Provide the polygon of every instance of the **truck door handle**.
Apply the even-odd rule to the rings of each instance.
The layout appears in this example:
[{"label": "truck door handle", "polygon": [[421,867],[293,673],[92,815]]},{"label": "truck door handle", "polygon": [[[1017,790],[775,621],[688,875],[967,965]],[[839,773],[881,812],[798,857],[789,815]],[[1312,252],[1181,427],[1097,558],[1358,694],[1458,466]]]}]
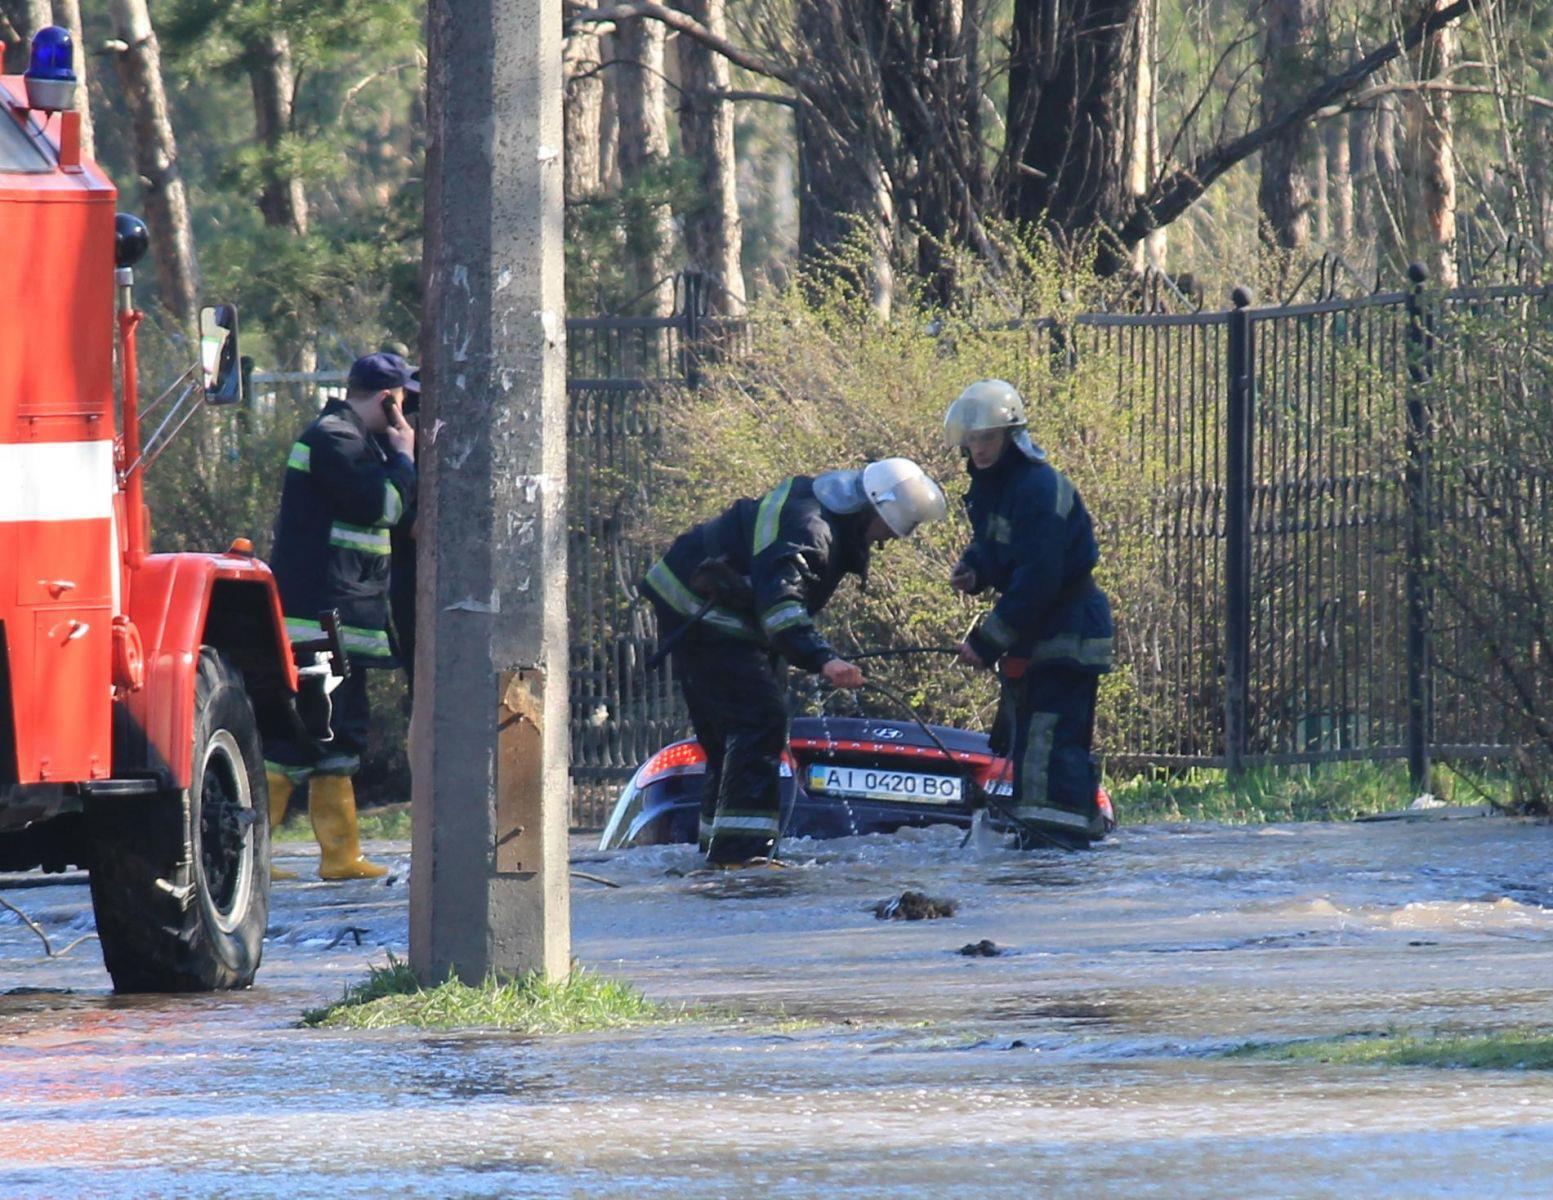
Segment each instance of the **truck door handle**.
[{"label": "truck door handle", "polygon": [[74,581],[61,579],[57,580],[39,580],[40,585],[46,588],[52,598],[59,599],[65,591],[73,590],[76,586]]},{"label": "truck door handle", "polygon": [[65,640],[68,642],[78,640],[86,635],[89,631],[90,627],[89,623],[72,620],[70,623],[70,631],[67,635]]}]

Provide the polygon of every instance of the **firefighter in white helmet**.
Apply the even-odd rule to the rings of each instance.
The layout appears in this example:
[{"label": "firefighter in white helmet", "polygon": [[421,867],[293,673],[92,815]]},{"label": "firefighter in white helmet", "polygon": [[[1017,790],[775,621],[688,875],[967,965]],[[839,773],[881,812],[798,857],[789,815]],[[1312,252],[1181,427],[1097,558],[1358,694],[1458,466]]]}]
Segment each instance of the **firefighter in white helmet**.
[{"label": "firefighter in white helmet", "polygon": [[966,501],[974,536],[951,575],[951,585],[966,594],[998,593],[998,600],[961,644],[961,658],[973,667],[998,669],[1003,691],[996,734],[1016,768],[1016,814],[1050,840],[1080,849],[1105,832],[1105,819],[1097,805],[1098,771],[1091,753],[1098,678],[1112,666],[1114,628],[1108,599],[1092,578],[1100,556],[1091,519],[1075,487],[1029,438],[1024,402],[1018,390],[1003,380],[982,380],[966,388],[945,413],[945,441],[963,451],[971,481]]},{"label": "firefighter in white helmet", "polygon": [[788,737],[782,660],[820,675],[837,687],[858,687],[864,682],[862,671],[836,654],[813,622],[846,574],[866,576],[871,548],[945,516],[946,505],[942,490],[912,461],[892,457],[855,470],[788,478],[759,499],[740,499],[719,516],[684,532],[646,575],[641,587],[656,609],[661,640],[672,643],[673,673],[680,683],[695,732],[708,757],[698,839],[711,864],[726,866],[773,858],[780,832],[779,768]]}]

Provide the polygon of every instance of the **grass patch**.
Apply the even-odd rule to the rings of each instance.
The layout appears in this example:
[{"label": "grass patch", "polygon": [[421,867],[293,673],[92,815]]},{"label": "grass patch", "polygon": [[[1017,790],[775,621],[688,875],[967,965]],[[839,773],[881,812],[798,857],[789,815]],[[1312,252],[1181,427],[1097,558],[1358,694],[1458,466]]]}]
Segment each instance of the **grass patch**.
[{"label": "grass patch", "polygon": [[1416,1034],[1400,1031],[1275,1044],[1249,1043],[1228,1052],[1226,1056],[1292,1062],[1314,1062],[1347,1065],[1417,1066],[1493,1070],[1553,1070],[1553,1034],[1539,1030],[1512,1030],[1483,1035]]},{"label": "grass patch", "polygon": [[[1414,798],[1405,767],[1397,764],[1340,763],[1311,767],[1267,768],[1248,771],[1231,786],[1222,770],[1195,769],[1171,775],[1144,775],[1109,785],[1119,822],[1125,825],[1169,821],[1209,821],[1238,824],[1302,821],[1346,820],[1402,809]],[[1434,795],[1451,804],[1508,803],[1510,786],[1504,781],[1469,778],[1441,765],[1435,769]]]},{"label": "grass patch", "polygon": [[450,1029],[491,1029],[533,1034],[573,1033],[685,1019],[689,1010],[654,1003],[632,985],[576,968],[565,981],[554,981],[532,974],[516,978],[489,977],[479,985],[469,986],[452,977],[433,988],[421,985],[407,963],[390,955],[387,967],[371,967],[368,979],[347,988],[341,1000],[330,1007],[306,1011],[302,1023],[312,1027],[362,1030],[396,1028]]},{"label": "grass patch", "polygon": [[[411,835],[411,815],[409,804],[383,806],[379,809],[362,809],[358,815],[360,835],[364,840],[409,840]],[[271,831],[272,842],[309,842],[315,838],[306,812],[293,813],[280,827]]]}]

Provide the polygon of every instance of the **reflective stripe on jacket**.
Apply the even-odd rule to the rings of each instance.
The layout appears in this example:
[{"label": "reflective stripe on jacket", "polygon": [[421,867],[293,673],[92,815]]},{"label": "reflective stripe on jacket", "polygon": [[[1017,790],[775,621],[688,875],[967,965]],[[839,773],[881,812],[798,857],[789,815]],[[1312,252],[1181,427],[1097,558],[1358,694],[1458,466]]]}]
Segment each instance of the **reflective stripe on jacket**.
[{"label": "reflective stripe on jacket", "polygon": [[395,666],[387,632],[390,567],[390,530],[415,502],[416,470],[407,455],[387,452],[345,403],[333,400],[301,435],[288,457],[271,561],[292,641],[320,638],[319,614],[330,609],[339,610],[344,644],[353,662],[366,666]]},{"label": "reflective stripe on jacket", "polygon": [[754,611],[743,612],[714,605],[700,620],[713,633],[767,645],[800,668],[815,672],[836,654],[814,625],[813,617],[826,605],[845,574],[865,575],[869,556],[866,534],[872,511],[841,515],[824,508],[814,495],[812,476],[796,476],[783,481],[760,499],[740,499],[721,515],[682,534],[642,580],[642,587],[677,619],[689,620],[705,601],[689,587],[696,570],[705,559],[723,557],[735,572],[749,577],[754,595]]}]

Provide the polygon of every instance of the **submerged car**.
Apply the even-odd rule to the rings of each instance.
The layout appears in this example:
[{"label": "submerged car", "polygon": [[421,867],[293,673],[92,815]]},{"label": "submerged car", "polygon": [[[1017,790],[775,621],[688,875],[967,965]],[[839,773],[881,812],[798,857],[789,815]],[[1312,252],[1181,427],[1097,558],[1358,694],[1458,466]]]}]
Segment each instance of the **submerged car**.
[{"label": "submerged car", "polygon": [[[945,823],[968,828],[976,809],[991,807],[997,825],[997,810],[1012,802],[1012,762],[991,752],[986,734],[941,726],[922,727],[911,721],[864,717],[805,716],[792,719],[788,749],[781,763],[782,837],[829,839]],[[601,838],[600,848],[696,842],[707,756],[697,741],[688,738],[663,747],[643,763],[622,791]],[[1114,824],[1108,795],[1101,789],[1099,797],[1107,828]]]}]

